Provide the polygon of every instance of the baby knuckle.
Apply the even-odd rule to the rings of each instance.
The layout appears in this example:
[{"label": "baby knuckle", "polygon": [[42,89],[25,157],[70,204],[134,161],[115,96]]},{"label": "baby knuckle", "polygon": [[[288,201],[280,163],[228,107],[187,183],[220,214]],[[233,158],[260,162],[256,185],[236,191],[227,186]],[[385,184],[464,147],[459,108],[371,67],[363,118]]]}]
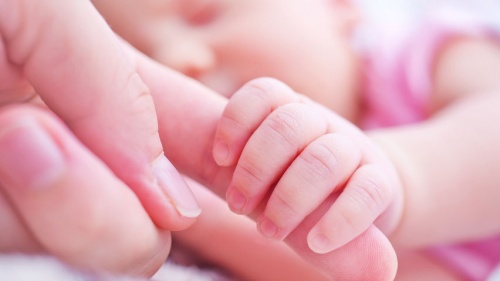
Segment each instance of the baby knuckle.
[{"label": "baby knuckle", "polygon": [[278,139],[283,142],[290,147],[294,148],[298,148],[297,138],[299,131],[300,123],[298,119],[295,115],[284,110],[278,110],[266,120],[263,124],[265,130],[267,130],[270,136]]},{"label": "baby knuckle", "polygon": [[275,108],[280,105],[282,105],[276,102],[281,99],[277,97],[294,96],[295,94],[292,89],[285,84],[278,80],[271,78],[264,77],[262,78],[258,78],[251,81],[244,85],[236,94],[239,98],[243,97],[243,100],[247,101],[250,99],[255,99],[260,106],[267,108],[271,111]]},{"label": "baby knuckle", "polygon": [[238,182],[239,188],[245,190],[240,190],[248,196],[252,196],[259,192],[256,187],[264,186],[265,182],[259,175],[264,175],[256,166],[246,162],[246,163],[239,164],[235,173],[234,180]]},{"label": "baby knuckle", "polygon": [[270,93],[269,93],[272,88],[273,87],[268,86],[269,82],[267,82],[265,78],[261,78],[259,79],[253,80],[243,86],[242,90],[235,94],[242,94],[247,96],[248,97],[254,97],[261,101],[265,104],[270,104]]},{"label": "baby knuckle", "polygon": [[266,100],[275,95],[273,93],[280,93],[293,92],[292,89],[282,82],[274,78],[268,77],[260,77],[262,78],[257,78],[247,83],[245,86],[255,90],[251,92],[257,95],[259,95]]},{"label": "baby knuckle", "polygon": [[336,218],[340,224],[351,229],[352,231],[357,232],[357,231],[360,227],[359,221],[357,217],[358,216],[353,215],[353,210],[350,205],[347,205],[342,208],[338,208],[336,215]]},{"label": "baby knuckle", "polygon": [[299,206],[301,206],[300,199],[285,191],[281,189],[276,189],[273,193],[273,204],[279,209],[281,214],[287,214],[286,217],[291,218],[300,217],[302,213]]},{"label": "baby knuckle", "polygon": [[363,206],[370,211],[375,212],[379,212],[387,203],[387,195],[385,184],[379,177],[366,177],[357,181],[354,191],[355,191],[356,200],[360,202],[362,206]]},{"label": "baby knuckle", "polygon": [[234,108],[228,107],[224,112],[219,122],[219,134],[224,134],[224,137],[228,137],[228,135],[225,131],[225,130],[233,128],[244,129],[245,127],[244,121],[240,111],[239,108]]},{"label": "baby knuckle", "polygon": [[330,177],[336,173],[336,169],[338,165],[338,161],[334,151],[330,148],[324,144],[320,143],[313,143],[299,156],[308,164],[314,168],[312,169],[317,175],[325,177]]}]

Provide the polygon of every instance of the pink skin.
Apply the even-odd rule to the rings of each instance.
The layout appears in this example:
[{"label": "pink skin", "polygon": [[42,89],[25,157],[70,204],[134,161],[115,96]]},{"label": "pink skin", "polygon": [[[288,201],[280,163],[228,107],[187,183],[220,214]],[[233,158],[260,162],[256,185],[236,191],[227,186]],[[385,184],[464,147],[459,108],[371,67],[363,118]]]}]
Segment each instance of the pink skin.
[{"label": "pink skin", "polygon": [[[356,61],[346,39],[352,19],[343,15],[355,14],[353,7],[343,0],[321,1],[307,1],[297,0],[287,1],[285,10],[281,0],[234,1],[220,0],[182,0],[162,1],[112,0],[108,1],[94,0],[93,2],[118,34],[158,61],[199,81],[225,96],[229,96],[246,82],[254,78],[265,76],[275,77],[291,85],[295,90],[303,93],[335,110],[350,120],[356,120],[359,114],[357,105],[358,79]],[[209,187],[220,196],[224,196],[232,175],[232,167],[221,169],[201,147],[211,148],[218,118],[225,103],[219,98],[194,98],[184,94],[192,91],[183,85],[170,85],[154,97],[160,123],[160,134],[169,156],[177,167]],[[387,239],[377,228],[367,224],[366,231],[349,243],[350,238],[345,238],[347,244],[335,251],[320,255],[309,250],[306,239],[310,229],[326,209],[318,208],[298,227],[294,228],[286,240],[299,255],[332,278],[343,280],[387,280],[394,276],[396,263],[394,252]],[[166,96],[174,88],[178,94],[175,98],[177,105],[187,99],[187,104],[179,108],[163,110],[169,101]],[[181,124],[162,123],[162,120],[170,120],[182,109],[190,108],[190,115],[181,117],[186,120]],[[196,132],[187,129],[186,124],[197,124]],[[187,150],[183,144],[191,142],[198,144]],[[284,28],[295,32],[283,32]],[[324,207],[332,202],[326,200]],[[357,233],[363,227],[357,226]],[[172,133],[178,137],[171,138]]]},{"label": "pink skin", "polygon": [[[342,116],[352,121],[358,120],[358,81],[357,62],[349,45],[348,37],[350,29],[355,22],[357,11],[355,6],[344,0],[314,1],[293,0],[286,3],[286,9],[281,0],[231,1],[222,0],[152,1],[141,2],[130,0],[120,4],[109,1],[93,0],[96,6],[119,34],[160,62],[194,78],[227,97],[232,95],[238,88],[251,79],[264,76],[277,78],[288,84],[296,91],[306,94],[313,99],[333,109]],[[228,200],[234,204],[238,194],[229,192],[233,198]],[[303,139],[299,145],[307,145],[311,140]],[[367,160],[360,156],[359,163]],[[309,132],[314,135],[319,128]],[[289,228],[280,237],[289,233]],[[343,181],[334,185],[344,185]],[[259,194],[258,199],[264,195]]]},{"label": "pink skin", "polygon": [[230,99],[219,124],[214,143],[214,158],[219,165],[228,166],[237,165],[227,192],[227,200],[232,210],[241,214],[251,214],[269,195],[264,211],[257,220],[260,231],[269,238],[283,239],[330,196],[338,197],[322,218],[311,230],[308,236],[308,243],[312,250],[318,253],[326,253],[343,246],[362,233],[381,215],[378,225],[386,232],[393,230],[401,216],[401,184],[395,169],[389,159],[356,127],[341,117],[318,104],[294,93],[291,89],[275,81],[263,79],[248,83]]},{"label": "pink skin", "polygon": [[[355,124],[362,109],[358,101],[359,67],[348,47],[347,35],[352,24],[353,7],[348,0],[289,1],[273,0],[151,0],[147,1],[129,0],[93,1],[118,33],[155,59],[202,82],[227,96],[251,79],[263,76],[278,78],[300,92],[325,105]],[[498,48],[492,48],[491,44],[471,44],[450,44],[442,54],[445,58],[436,58],[435,84],[430,107],[430,121],[409,129],[369,132],[369,137],[386,151],[401,172],[405,187],[405,215],[400,226],[390,237],[396,244],[422,247],[480,237],[499,227],[492,223],[498,211],[490,193],[495,190],[495,174],[485,167],[495,167],[496,158],[484,159],[484,155],[491,155],[497,135],[493,122],[499,116],[492,108],[499,100],[487,97],[482,102],[455,102],[466,96],[492,89],[498,94],[498,81],[493,74],[498,73]],[[377,228],[369,226],[367,231],[337,250],[321,255],[312,252],[306,242],[311,228],[324,213],[340,193],[334,190],[349,189],[349,180],[344,187],[341,178],[333,182],[327,178],[321,182],[332,194],[286,237],[285,241],[302,256],[333,279],[388,280],[395,265],[390,246]],[[210,117],[222,113],[222,109],[208,106],[211,102],[201,97],[199,102],[177,90],[176,103],[187,98],[191,116],[184,116],[186,125],[192,122],[200,125],[195,132],[179,125],[162,124],[163,143],[169,148],[169,157],[187,173],[224,197],[230,182],[233,166],[220,170],[205,150],[193,146],[188,151],[180,145],[193,141],[205,148],[212,147],[213,128],[219,119]],[[327,116],[319,126],[314,122],[308,131],[309,138],[296,138],[292,131],[280,128],[292,145],[279,151],[282,158],[270,159],[275,166],[263,171],[267,185],[258,187],[257,192],[265,193],[272,178],[279,184],[291,175],[283,170],[297,168],[293,153],[300,155],[328,137],[337,136],[332,140],[361,158],[355,159],[361,166],[356,172],[377,170],[376,165],[384,163],[384,157],[373,157],[370,147],[343,141],[338,135],[351,135],[345,126],[333,128],[342,132],[314,131],[338,122],[338,117]],[[368,214],[381,213],[375,224],[388,233],[398,219],[400,203],[397,184],[377,173],[382,198]],[[235,140],[245,157],[244,142],[248,139],[250,145],[256,138],[250,137],[253,130],[260,131],[277,117],[302,120],[290,128],[300,127],[306,119],[316,122],[319,113],[302,103],[287,104],[273,114],[270,109],[260,117],[267,122],[259,123]],[[161,115],[159,119],[170,120],[182,107],[165,110],[160,94],[156,106]],[[251,214],[258,216],[266,206],[264,202]],[[480,209],[469,202],[491,202]],[[357,227],[344,240],[364,228],[355,221]],[[463,120],[469,125],[469,134],[463,134]],[[490,163],[482,165],[462,165],[477,161]],[[380,170],[390,173],[393,167],[386,166]],[[302,117],[300,111],[309,112],[312,117]],[[435,145],[425,146],[430,136]],[[217,160],[224,165],[224,157],[219,155]],[[188,169],[201,166],[196,173]],[[301,210],[298,219],[308,212]],[[289,231],[290,225],[285,225],[285,234]],[[333,172],[326,169],[323,177]],[[385,253],[383,260],[376,253]],[[173,133],[179,138],[167,138]],[[447,198],[447,204],[442,204],[442,198]],[[466,151],[462,147],[476,147]],[[337,161],[343,161],[340,152]],[[471,181],[481,183],[470,186]],[[332,185],[341,181],[340,187]],[[352,138],[359,139],[354,132]],[[350,174],[339,170],[339,174]],[[276,102],[270,102],[271,109]]]},{"label": "pink skin", "polygon": [[[20,247],[25,246],[27,249],[40,250],[49,252],[63,249],[59,254],[84,266],[116,270],[118,271],[151,272],[168,251],[169,232],[164,230],[161,234],[149,218],[146,216],[141,202],[151,215],[157,213],[156,220],[162,222],[162,208],[150,208],[155,202],[170,211],[171,227],[189,224],[189,217],[184,222],[176,211],[181,211],[172,209],[179,206],[163,205],[170,198],[154,197],[161,193],[158,189],[143,189],[147,192],[138,196],[142,200],[138,200],[121,180],[127,180],[128,172],[135,170],[127,166],[121,168],[117,164],[123,163],[117,160],[113,165],[114,158],[106,159],[114,154],[99,147],[101,138],[84,138],[86,132],[93,136],[92,126],[86,126],[78,133],[78,124],[72,123],[74,114],[83,111],[78,108],[80,99],[88,99],[98,104],[96,110],[100,112],[99,101],[119,103],[118,107],[126,105],[125,109],[128,109],[131,103],[137,100],[130,99],[129,93],[133,97],[143,97],[143,88],[140,83],[134,84],[132,80],[121,79],[140,76],[151,90],[160,122],[160,130],[157,132],[155,123],[146,123],[151,126],[144,126],[144,121],[156,120],[153,114],[140,115],[142,118],[134,116],[127,120],[131,122],[138,120],[134,127],[140,131],[136,134],[148,137],[159,133],[168,155],[176,165],[186,173],[212,188],[212,190],[222,196],[225,194],[235,167],[220,167],[213,161],[210,149],[218,122],[226,103],[225,99],[215,95],[192,81],[147,60],[132,52],[131,57],[136,60],[130,66],[128,61],[124,60],[120,50],[113,47],[118,45],[109,29],[104,28],[101,21],[101,26],[90,25],[92,30],[108,30],[96,37],[89,36],[84,30],[90,31],[84,27],[89,27],[89,18],[94,19],[96,14],[91,12],[85,2],[0,1],[0,25],[4,44],[0,44],[0,71],[5,74],[1,76],[2,103],[21,100],[31,95],[25,91],[31,91],[31,81],[43,99],[85,142],[85,145],[79,143],[66,127],[52,115],[40,112],[38,109],[26,108],[12,111],[12,108],[6,108],[0,113],[0,127],[4,129],[0,132],[0,156],[4,157],[0,169],[3,205],[0,207],[7,210],[0,212],[3,229],[19,231],[19,235],[11,235],[11,238],[19,238]],[[352,144],[336,136],[333,140],[340,148],[346,147],[346,150],[352,150],[353,154],[360,158],[354,158],[354,162],[362,166],[354,173],[355,176],[364,167],[368,170],[377,172],[376,178],[381,175],[378,172],[387,172],[389,180],[378,184],[381,200],[375,200],[374,210],[368,211],[368,217],[374,213],[382,213],[380,219],[375,222],[385,231],[389,232],[399,213],[397,188],[393,189],[398,184],[391,182],[391,168],[384,164],[386,161],[373,152],[369,144],[364,145],[363,137],[357,136],[356,130],[352,130],[337,116],[328,113],[324,115],[317,106],[301,99],[292,98],[295,95],[290,90],[274,85],[273,88],[264,90],[272,94],[277,89],[280,90],[277,96],[283,95],[281,100],[265,101],[263,108],[268,109],[267,113],[262,113],[260,121],[254,122],[254,128],[242,134],[242,142],[236,152],[248,149],[243,144],[247,139],[251,145],[254,138],[249,136],[256,130],[257,140],[266,133],[266,126],[275,123],[273,118],[280,117],[285,120],[299,120],[288,128],[281,128],[276,132],[290,140],[291,147],[280,152],[280,162],[270,162],[279,167],[271,167],[273,170],[279,170],[280,167],[290,165],[289,169],[294,169],[301,163],[295,164],[299,159],[309,159],[301,156],[331,135],[345,135],[358,140],[353,147]],[[328,173],[332,173],[328,168],[319,184],[325,184],[326,190],[311,195],[318,198],[333,191],[322,203],[303,219],[300,224],[292,230],[285,240],[301,256],[323,272],[330,278],[339,280],[389,280],[394,277],[397,262],[393,250],[386,236],[376,227],[369,224],[365,231],[339,249],[325,254],[317,254],[310,249],[306,239],[321,218],[327,216],[330,209],[342,200],[335,190],[341,188],[332,185],[336,182],[329,181]],[[470,173],[470,167],[462,169],[463,163],[472,163],[478,159],[474,155],[496,155],[490,151],[494,147],[496,132],[483,128],[496,128],[494,123],[497,119],[496,101],[499,99],[483,100],[488,106],[472,107],[465,111],[467,114],[456,114],[461,110],[460,102],[458,107],[447,111],[437,118],[437,131],[447,133],[446,139],[455,139],[457,142],[455,147],[449,147],[448,143],[436,146],[441,151],[444,149],[449,152],[444,155],[446,159],[436,159],[432,149],[425,151],[427,157],[423,157],[421,168],[427,172],[430,163],[446,168],[446,170],[462,172],[483,183],[488,182],[482,191],[496,190],[491,184],[499,181],[482,173],[493,174],[490,169],[478,173]],[[460,224],[460,217],[473,222],[483,220],[483,232],[486,224],[489,228],[498,212],[495,208],[488,208],[491,211],[477,214],[476,216],[456,216],[456,211],[465,205],[460,200],[451,203],[447,210],[442,210],[441,198],[444,198],[443,194],[455,192],[458,185],[461,191],[465,187],[460,185],[464,178],[453,176],[451,182],[446,174],[423,186],[415,185],[416,188],[407,190],[430,192],[432,196],[425,197],[425,204],[417,200],[411,202],[415,206],[423,206],[423,209],[417,210],[417,217],[424,218],[426,224],[430,219],[432,222],[423,228],[421,223],[406,226],[405,231],[414,238],[415,232],[431,232],[429,226],[436,225],[449,232],[449,221],[452,227],[456,222],[457,230],[470,230],[462,226],[471,224]],[[309,94],[318,101],[322,95],[315,96],[312,88],[301,88],[300,77],[307,77],[307,79],[323,77],[324,79],[314,80],[313,84],[323,89],[333,90],[333,93],[339,96],[332,97],[333,105],[327,105],[335,109],[346,110],[342,115],[354,121],[356,116],[356,103],[345,103],[342,97],[356,97],[350,87],[330,88],[322,83],[334,80],[332,77],[343,78],[338,80],[345,81],[342,76],[344,73],[347,76],[353,68],[350,64],[343,65],[326,58],[319,51],[315,53],[303,53],[306,56],[320,55],[329,67],[339,67],[341,71],[333,72],[326,71],[311,76],[306,75],[309,69],[307,64],[286,65],[290,57],[280,57],[278,52],[270,59],[282,58],[270,66],[286,66],[288,70],[299,71],[296,76],[277,77],[291,84],[295,81],[287,81],[295,77],[296,89]],[[33,36],[40,33],[26,33],[13,37],[16,25],[5,24],[12,20],[12,22],[23,22],[23,27],[33,25],[34,29],[26,28],[26,30],[38,30],[39,27],[55,25],[56,29],[66,31],[64,34],[76,34],[85,44],[75,44],[76,60],[64,60],[69,53],[54,52],[53,44],[58,41],[57,32],[49,32],[47,36]],[[141,167],[141,163],[150,164],[158,148],[157,137],[145,138],[153,142],[144,142],[140,139],[128,138],[131,134],[116,127],[118,134],[124,142],[121,152],[119,148],[117,153],[125,153],[126,159],[136,159]],[[458,120],[475,120],[474,125],[483,124],[484,126],[470,126],[473,133],[463,135],[463,126],[458,126],[459,130],[454,130],[457,126],[451,126],[451,130],[444,130],[438,125],[449,125],[447,118],[459,116]],[[115,121],[123,124],[123,117],[128,117],[120,114],[120,110],[106,111],[104,109],[97,121],[103,121],[104,127],[98,129],[106,129],[109,124],[112,128]],[[483,186],[482,184],[475,185],[473,190],[466,190],[461,195],[473,198],[464,202],[483,202],[496,197],[487,192],[477,192],[477,187]],[[45,147],[45,151],[54,153],[45,158],[47,164],[55,164],[45,166],[33,160],[31,166],[22,166],[22,161],[16,162],[11,159],[29,159],[29,156],[38,155],[38,162],[46,157],[36,147]],[[408,135],[408,152],[415,152],[430,134]],[[49,7],[50,9],[29,9],[28,21],[16,21],[18,15],[12,7]],[[303,36],[296,36],[298,40],[290,42],[277,50],[285,53],[283,48],[299,46],[301,41],[305,46],[325,46],[321,44],[312,44],[309,36],[306,41]],[[309,138],[296,138],[293,128],[305,129],[303,122],[311,120],[315,122],[308,132]],[[42,168],[55,167],[58,168],[33,181],[28,176],[27,172],[37,171],[40,166]],[[109,62],[106,59],[110,57],[112,62],[99,65],[103,67],[93,67],[84,50],[93,50],[94,54],[102,54],[102,57],[94,57],[96,62]],[[23,54],[27,49],[29,54],[30,47],[37,46],[26,43],[45,43],[41,45],[49,48],[34,49],[42,52],[36,52],[23,63]],[[62,180],[60,186],[54,184],[55,189],[45,189],[41,191],[35,187],[43,187],[45,182],[56,179]],[[267,6],[276,8],[279,3],[286,3],[282,1],[249,1],[247,4],[271,4]],[[295,6],[299,1],[287,1],[286,4],[296,8],[285,11],[307,11],[306,6]],[[105,79],[97,79],[98,85],[90,84],[85,79],[91,73],[99,78],[103,74]],[[118,79],[116,85],[131,85],[132,89],[126,87],[125,92],[123,87],[114,90],[107,83]],[[178,1],[187,4],[180,7],[189,8],[189,7],[200,7],[192,3],[206,3],[197,0]],[[132,148],[134,151],[146,152],[146,157],[137,156],[139,160],[126,153]],[[266,14],[271,14],[274,21],[283,23],[275,18],[284,14],[283,11],[274,9]],[[326,9],[312,9],[320,14],[308,14],[315,19],[326,19],[320,16]],[[58,68],[59,63],[71,62],[81,67]],[[480,142],[480,145],[473,139],[471,143],[470,136],[481,136],[484,140],[493,140],[490,142]],[[350,187],[350,181],[356,179],[353,177],[350,180],[338,180],[337,182],[348,182],[344,188],[346,194],[348,190],[356,190]],[[469,153],[462,154],[463,147],[468,147],[472,144],[478,147]],[[151,103],[146,100],[143,105],[140,101],[138,107],[146,110],[151,109]],[[110,89],[95,100],[95,89]],[[86,220],[80,217],[81,214],[91,215],[103,220]],[[436,211],[446,214],[435,220],[433,216],[425,216]],[[73,13],[50,13],[50,11],[59,11],[58,8],[64,7],[66,12],[72,11]],[[355,232],[364,228],[362,219],[360,225],[353,224]],[[98,156],[105,160],[101,162],[86,146],[95,149]],[[294,151],[300,155],[299,158],[290,159],[289,152]],[[189,10],[187,20],[197,15],[196,10]],[[492,157],[486,166],[494,167],[497,159]],[[467,68],[452,67],[452,69],[470,69],[470,59],[465,59]],[[74,234],[69,236],[71,238],[79,237],[75,244],[71,243],[76,240],[65,239],[64,234]],[[191,24],[204,24],[208,22],[195,17],[196,20]],[[95,235],[82,236],[82,227]],[[478,69],[472,68],[472,72],[484,78],[483,71],[476,71]],[[265,40],[253,40],[265,47],[268,41]],[[338,160],[343,158],[341,151],[330,148],[329,150],[338,152]],[[314,2],[314,3],[341,3],[345,1],[334,1]],[[254,213],[258,217],[264,209],[257,208]],[[252,34],[255,35],[265,34],[266,28]],[[342,31],[343,28],[337,28],[344,25],[334,25],[334,31]],[[233,73],[229,67],[223,68],[225,74]],[[185,72],[197,77],[197,74],[188,68]],[[110,246],[110,248],[100,248],[96,242],[104,242],[102,246]],[[220,3],[244,3],[243,1],[225,1]],[[74,112],[60,105],[72,106],[75,110]],[[220,163],[224,164],[225,157],[217,157]],[[287,173],[279,175],[281,178],[292,177]],[[308,9],[313,1],[300,1],[307,4]],[[90,91],[78,92],[90,85]],[[55,71],[45,71],[49,64]],[[498,73],[497,68],[492,68],[494,71],[485,71],[489,73]],[[306,112],[313,117],[305,117],[300,113]],[[449,186],[452,190],[442,189],[436,187]],[[257,50],[258,46],[240,50]],[[485,122],[481,117],[487,117],[492,123]],[[245,67],[248,63],[257,61],[247,58]],[[53,211],[55,219],[52,221],[46,219],[51,217]],[[139,243],[134,243],[134,239],[141,241],[139,248],[136,247]],[[156,3],[172,3],[171,1],[156,1]],[[262,89],[266,89],[266,82],[259,86]],[[459,52],[459,58],[469,58]],[[391,201],[390,197],[396,192],[395,200]],[[81,255],[81,249],[91,251]],[[141,172],[133,173],[132,183],[134,176],[141,175]],[[349,172],[342,171],[338,173],[345,176]],[[256,6],[242,6],[259,10]],[[240,78],[254,78],[243,74]],[[431,171],[431,173],[441,174],[443,171]],[[104,48],[95,42],[104,42]],[[275,36],[285,34],[274,31]],[[408,196],[407,198],[423,198],[418,196]],[[302,179],[309,183],[313,178]],[[160,15],[162,10],[152,10]],[[206,51],[202,61],[207,61]],[[109,66],[119,66],[114,71]],[[84,71],[80,74],[69,70]],[[68,98],[68,91],[75,95]],[[65,204],[55,205],[54,202],[63,202]],[[493,79],[494,85],[498,85],[497,79]],[[115,175],[121,175],[126,177],[119,179]],[[485,206],[497,206],[496,202]],[[155,257],[155,249],[161,252]],[[466,72],[464,77],[470,77],[470,73]],[[80,23],[80,26],[65,23]],[[490,62],[495,60],[473,60]],[[150,171],[146,168],[146,179]],[[425,235],[431,239],[436,238],[431,235]],[[238,11],[233,5],[231,11]],[[262,39],[272,39],[274,36],[266,37]],[[458,84],[460,89],[468,88]],[[305,171],[307,171],[307,165],[311,165],[312,162],[305,165]],[[113,116],[106,116],[106,112],[111,113]],[[99,249],[112,255],[103,254]],[[191,39],[186,42],[199,42]],[[95,109],[86,103],[87,108]],[[97,247],[85,247],[85,245],[92,245]],[[450,221],[450,217],[459,219]],[[291,19],[298,19],[292,14]],[[133,75],[137,70],[140,75]],[[300,218],[305,213],[298,213]],[[485,69],[481,64],[479,70]],[[467,81],[467,79],[458,79],[459,81]],[[56,233],[62,235],[62,237],[55,236]],[[478,194],[484,197],[473,197]],[[276,108],[280,104],[284,104],[282,107]],[[21,184],[28,189],[23,190]],[[447,197],[452,201],[455,197]],[[332,128],[339,131],[331,132]],[[142,111],[132,111],[134,114]],[[25,158],[15,158],[20,155]],[[321,160],[319,163],[329,163]],[[105,166],[111,166],[112,171]],[[391,206],[384,211],[385,206]],[[101,240],[102,237],[107,237],[108,239]],[[190,108],[186,115],[186,108]],[[335,35],[332,37],[341,40]],[[134,189],[137,192],[141,187]],[[3,244],[9,247],[10,243]],[[347,163],[346,168],[352,164]],[[418,213],[424,209],[424,213]],[[63,96],[61,101],[57,100]],[[448,157],[448,156],[458,156],[458,157]],[[0,240],[5,243],[5,239]]]},{"label": "pink skin", "polygon": [[[139,71],[152,91],[160,124],[160,134],[168,157],[180,171],[210,188],[213,192],[222,197],[226,194],[226,190],[231,181],[235,167],[222,167],[216,164],[209,149],[212,147],[218,123],[226,105],[226,99],[191,81],[158,65],[151,67],[151,63],[142,62],[139,66]],[[318,254],[310,250],[307,244],[307,236],[310,230],[329,208],[335,198],[331,196],[302,221],[285,239],[286,243],[301,257],[330,279],[337,280],[393,280],[396,272],[397,262],[396,256],[391,244],[387,238],[378,228],[371,225],[360,235],[339,249],[323,254]],[[257,216],[263,211],[259,209],[253,214]],[[171,122],[171,120],[182,120],[182,122]],[[169,102],[175,98],[176,103]],[[186,115],[186,108],[190,109]],[[186,93],[181,96],[177,93]],[[261,86],[269,85],[265,83]]]},{"label": "pink skin", "polygon": [[151,276],[164,261],[170,251],[171,231],[158,228],[152,221],[136,196],[103,162],[77,140],[63,123],[45,110],[27,105],[18,105],[4,108],[0,111],[0,177],[2,181],[0,188],[0,227],[5,230],[0,236],[0,252],[50,254],[74,266],[85,269],[129,274],[135,276]]},{"label": "pink skin", "polygon": [[158,126],[153,101],[148,88],[135,70],[133,65],[124,55],[123,46],[90,3],[60,3],[56,1],[11,1],[5,0],[0,2],[2,9],[0,13],[0,32],[3,39],[0,43],[0,77],[8,78],[0,81],[0,95],[4,104],[27,99],[35,100],[39,97],[49,109],[58,115],[70,128],[77,137],[97,155],[128,185],[134,190],[155,222],[166,229],[178,229],[187,227],[200,210],[188,187],[163,154],[163,149],[158,134]]},{"label": "pink skin", "polygon": [[349,32],[357,17],[357,8],[344,0],[316,0],[312,1],[294,0],[284,2],[280,0],[173,0],[167,1],[149,0],[145,1],[131,0],[94,0],[92,1],[118,34],[154,59],[171,68],[194,78],[219,93],[228,97],[247,82],[258,77],[274,77],[288,84],[296,91],[304,94],[334,110],[350,120],[356,120],[358,116],[358,84],[359,77],[357,62],[348,40]]},{"label": "pink skin", "polygon": [[134,59],[144,59],[139,53],[120,42],[88,0],[74,2],[19,0],[0,0],[0,164],[0,229],[0,251],[5,252],[34,252],[54,255],[74,265],[86,268],[138,275],[151,275],[162,264],[170,249],[170,231],[184,229],[193,223],[200,210],[190,190],[179,174],[163,154],[154,104],[148,88],[137,71]]},{"label": "pink skin", "polygon": [[[129,0],[124,4],[94,0],[96,6],[119,34],[160,62],[194,78],[225,96],[230,96],[242,85],[253,78],[264,76],[277,78],[288,84],[296,91],[304,93],[352,121],[358,120],[358,82],[357,62],[349,46],[348,38],[350,29],[355,21],[357,10],[355,6],[344,0],[314,1],[293,0],[287,1],[286,8],[281,0],[228,1],[224,0],[152,1],[142,2]],[[342,187],[358,164],[364,164],[359,173],[370,174],[372,169],[367,169],[370,158],[360,153],[358,159],[350,160],[352,167],[345,167],[346,171],[334,171],[341,173],[334,182],[320,184]],[[328,128],[313,127],[305,134],[309,137],[298,141],[296,149],[301,150]],[[263,156],[263,160],[275,161],[275,175],[266,177],[266,185],[276,180],[290,159],[270,159]],[[254,209],[257,202],[250,202],[247,210],[242,210],[235,205],[241,196],[230,189],[229,200],[233,210],[245,214]],[[298,220],[283,226],[283,233],[269,236],[284,237],[298,224]],[[251,153],[249,148],[243,157],[259,159],[259,149]],[[355,223],[356,234],[368,226],[366,222]],[[317,115],[310,115],[309,124],[328,125],[316,121]],[[263,190],[254,195],[258,202],[267,193]],[[335,142],[349,142],[342,136],[333,135]],[[341,238],[336,247],[348,242],[351,238]],[[262,226],[273,228],[272,224],[260,222]],[[298,151],[289,151],[289,158]],[[375,213],[385,206],[376,206]],[[321,138],[321,142],[327,142],[327,138]],[[236,170],[238,176],[241,172],[241,168]],[[249,117],[255,108],[250,108]],[[362,181],[368,176],[360,176]],[[315,199],[325,198],[325,194]],[[309,211],[303,210],[301,216]],[[382,205],[389,203],[383,200]],[[312,205],[306,208],[311,211]]]}]

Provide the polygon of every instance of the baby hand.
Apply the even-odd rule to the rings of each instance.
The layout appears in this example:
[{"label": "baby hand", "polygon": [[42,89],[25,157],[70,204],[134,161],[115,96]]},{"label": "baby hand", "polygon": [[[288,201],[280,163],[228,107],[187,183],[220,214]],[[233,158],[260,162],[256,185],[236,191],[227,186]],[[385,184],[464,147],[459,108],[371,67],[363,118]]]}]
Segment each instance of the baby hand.
[{"label": "baby hand", "polygon": [[256,213],[258,226],[262,234],[270,238],[283,239],[300,225],[302,221],[328,199],[335,199],[321,219],[310,230],[307,237],[309,248],[317,253],[326,253],[343,246],[364,232],[374,222],[386,233],[394,229],[401,215],[402,196],[400,179],[391,161],[370,140],[362,131],[339,115],[295,92],[283,84],[272,79],[258,79],[242,87],[230,100],[225,109],[216,133],[213,154],[216,162],[222,166],[236,165],[233,177],[226,194],[228,204],[233,211],[242,214]]}]

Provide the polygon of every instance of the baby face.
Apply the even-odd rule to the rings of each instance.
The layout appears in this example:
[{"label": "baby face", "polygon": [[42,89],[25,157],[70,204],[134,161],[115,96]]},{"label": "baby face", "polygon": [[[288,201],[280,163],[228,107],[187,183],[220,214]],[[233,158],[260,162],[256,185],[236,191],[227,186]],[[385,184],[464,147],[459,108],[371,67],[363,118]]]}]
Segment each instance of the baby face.
[{"label": "baby face", "polygon": [[352,117],[357,99],[357,72],[355,59],[350,49],[346,32],[344,17],[340,15],[339,2],[343,0],[132,0],[93,0],[96,6],[117,33],[151,57],[168,66],[194,78],[223,95],[229,96],[246,82],[254,78],[265,76],[277,78],[288,84],[297,91],[311,97],[347,117]]}]

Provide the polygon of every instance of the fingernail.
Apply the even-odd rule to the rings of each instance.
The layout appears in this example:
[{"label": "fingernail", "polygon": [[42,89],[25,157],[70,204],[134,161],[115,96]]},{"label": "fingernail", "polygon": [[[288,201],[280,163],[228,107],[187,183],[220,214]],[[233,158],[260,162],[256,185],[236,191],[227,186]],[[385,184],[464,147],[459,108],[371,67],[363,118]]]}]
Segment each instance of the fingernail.
[{"label": "fingernail", "polygon": [[229,193],[227,197],[227,199],[230,209],[234,212],[239,213],[243,213],[246,206],[247,200],[245,196],[239,191],[235,188],[233,187]]},{"label": "fingernail", "polygon": [[0,170],[18,187],[35,189],[49,187],[57,178],[61,176],[65,168],[65,161],[64,156],[52,137],[44,130],[41,127],[36,120],[29,117],[22,117],[13,124],[4,128],[0,129]]},{"label": "fingernail", "polygon": [[191,190],[182,177],[164,155],[155,160],[153,164],[153,172],[161,189],[165,192],[180,215],[190,218],[194,218],[200,216],[201,210]]},{"label": "fingernail", "polygon": [[214,146],[213,152],[213,156],[216,163],[221,166],[226,166],[230,165],[229,160],[229,148],[227,144],[220,141],[217,141]]},{"label": "fingernail", "polygon": [[265,237],[270,238],[276,238],[278,233],[279,229],[271,220],[266,217],[263,217],[260,221],[258,225],[258,228],[259,230]]},{"label": "fingernail", "polygon": [[321,233],[317,233],[317,234],[312,235],[310,239],[308,239],[308,244],[310,249],[314,252],[319,254],[323,254],[331,251],[331,242],[329,238],[325,235]]}]

